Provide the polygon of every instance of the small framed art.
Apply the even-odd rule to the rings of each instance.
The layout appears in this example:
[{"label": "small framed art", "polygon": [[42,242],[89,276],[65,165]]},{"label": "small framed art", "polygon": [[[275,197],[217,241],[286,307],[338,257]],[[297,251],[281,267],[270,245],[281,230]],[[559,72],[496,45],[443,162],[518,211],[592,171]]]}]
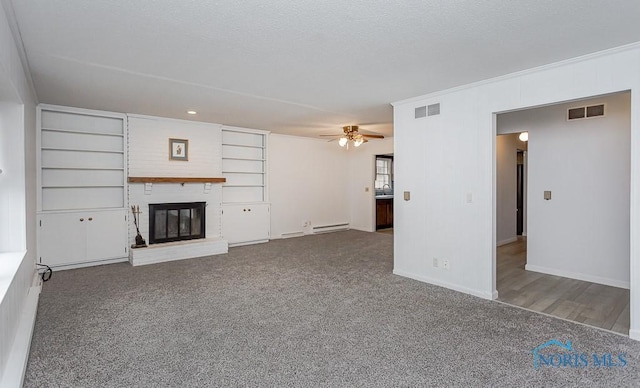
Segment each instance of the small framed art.
[{"label": "small framed art", "polygon": [[184,139],[173,139],[169,138],[169,160],[188,161],[188,140]]}]

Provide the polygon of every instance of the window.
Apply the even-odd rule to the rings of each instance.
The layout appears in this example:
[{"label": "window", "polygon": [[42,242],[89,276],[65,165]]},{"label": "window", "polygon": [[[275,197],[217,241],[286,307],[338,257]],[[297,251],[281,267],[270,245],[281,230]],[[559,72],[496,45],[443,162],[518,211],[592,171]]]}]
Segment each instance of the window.
[{"label": "window", "polygon": [[393,159],[389,158],[376,158],[376,176],[374,188],[378,191],[387,191],[391,193],[393,185],[392,168]]}]

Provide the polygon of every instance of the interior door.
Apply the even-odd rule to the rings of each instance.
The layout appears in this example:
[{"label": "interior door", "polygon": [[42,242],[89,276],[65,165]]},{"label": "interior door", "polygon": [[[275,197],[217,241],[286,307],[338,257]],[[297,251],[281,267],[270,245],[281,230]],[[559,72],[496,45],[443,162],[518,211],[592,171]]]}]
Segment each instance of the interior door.
[{"label": "interior door", "polygon": [[524,223],[523,224],[524,216],[524,155],[523,151],[518,151],[517,154],[517,221],[517,235],[522,235],[523,231]]}]

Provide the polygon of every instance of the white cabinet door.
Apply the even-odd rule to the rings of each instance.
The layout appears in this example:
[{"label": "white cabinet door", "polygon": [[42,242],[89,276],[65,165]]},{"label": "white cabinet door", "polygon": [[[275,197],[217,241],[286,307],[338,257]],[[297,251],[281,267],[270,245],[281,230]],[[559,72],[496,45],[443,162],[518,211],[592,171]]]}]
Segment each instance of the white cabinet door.
[{"label": "white cabinet door", "polygon": [[125,218],[126,210],[121,209],[112,211],[99,211],[87,212],[87,257],[88,261],[103,260],[127,256],[126,248],[127,240],[127,223]]},{"label": "white cabinet door", "polygon": [[86,219],[83,213],[74,213],[60,213],[44,214],[40,216],[39,239],[39,262],[51,266],[65,265],[79,263],[86,261]]},{"label": "white cabinet door", "polygon": [[38,232],[39,246],[39,262],[53,267],[84,263],[126,257],[127,253],[125,249],[127,242],[127,223],[125,219],[126,210],[122,209],[110,210],[53,213],[44,213],[40,215],[40,228]]},{"label": "white cabinet door", "polygon": [[223,205],[222,225],[223,237],[230,245],[238,245],[251,243],[268,241],[270,234],[270,211],[268,203],[258,203],[254,204],[245,204]]}]

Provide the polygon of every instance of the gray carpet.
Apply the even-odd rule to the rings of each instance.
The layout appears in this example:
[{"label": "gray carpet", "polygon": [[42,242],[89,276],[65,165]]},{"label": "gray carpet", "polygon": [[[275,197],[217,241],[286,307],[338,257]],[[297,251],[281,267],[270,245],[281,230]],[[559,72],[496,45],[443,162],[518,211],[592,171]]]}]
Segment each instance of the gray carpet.
[{"label": "gray carpet", "polygon": [[[392,275],[392,235],[350,231],[291,239],[231,249],[230,254],[134,268],[125,263],[59,272],[43,286],[25,382],[26,387],[75,386],[91,387],[208,386],[510,386],[536,385],[551,386],[640,386],[640,343],[624,337]],[[575,350],[586,353],[626,353],[626,367],[533,367],[532,349],[549,340],[572,341]]]}]

